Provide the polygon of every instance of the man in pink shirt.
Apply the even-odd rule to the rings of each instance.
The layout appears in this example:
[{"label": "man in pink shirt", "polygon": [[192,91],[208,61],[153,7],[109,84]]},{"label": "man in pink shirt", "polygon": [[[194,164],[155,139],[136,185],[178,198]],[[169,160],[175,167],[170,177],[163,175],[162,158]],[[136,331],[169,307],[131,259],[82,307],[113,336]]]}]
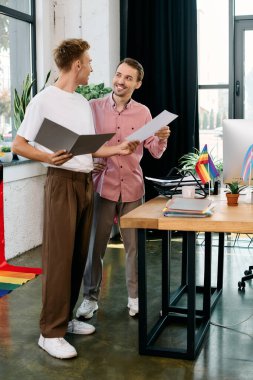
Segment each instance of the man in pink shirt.
[{"label": "man in pink shirt", "polygon": [[[115,215],[122,216],[142,204],[144,193],[144,187],[143,174],[140,165],[140,161],[143,155],[143,147],[149,150],[153,157],[160,158],[167,147],[167,140],[170,134],[170,130],[167,126],[162,128],[153,136],[147,139],[137,147],[134,153],[128,156],[115,156],[104,159],[99,159],[101,170],[94,172],[93,177],[95,188],[97,193],[94,220],[94,243],[90,242],[90,251],[84,274],[84,299],[77,311],[77,317],[91,318],[98,307],[98,300],[102,278],[102,271],[103,259],[113,224]],[[144,73],[142,65],[134,59],[127,58],[119,63],[113,81],[113,93],[106,97],[90,101],[95,124],[96,133],[104,133],[115,132],[114,136],[107,145],[119,144],[129,135],[140,128],[153,118],[148,108],[132,99],[133,92],[141,86]],[[128,306],[130,316],[134,316],[139,312],[138,303],[137,249],[137,235],[135,229],[122,229],[121,233],[126,253],[126,282],[128,294]]]}]

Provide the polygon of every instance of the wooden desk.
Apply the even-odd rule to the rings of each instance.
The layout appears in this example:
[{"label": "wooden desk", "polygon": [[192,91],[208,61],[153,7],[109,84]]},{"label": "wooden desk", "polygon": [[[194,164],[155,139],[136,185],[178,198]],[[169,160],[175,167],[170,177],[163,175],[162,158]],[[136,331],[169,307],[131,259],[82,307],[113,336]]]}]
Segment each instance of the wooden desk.
[{"label": "wooden desk", "polygon": [[[211,313],[222,292],[224,245],[224,232],[245,233],[253,233],[253,205],[246,202],[246,197],[241,196],[238,207],[228,207],[224,195],[213,197],[215,208],[213,216],[206,218],[190,218],[164,217],[162,211],[165,206],[167,199],[161,196],[151,200],[122,217],[120,223],[122,228],[138,228],[138,234],[139,315],[139,350],[140,354],[190,359],[194,359],[200,351],[204,339],[209,328]],[[162,234],[162,295],[161,316],[157,315],[157,321],[148,332],[147,308],[146,249],[146,229],[153,229],[160,230]],[[184,231],[181,284],[177,291],[170,295],[170,273],[171,231]],[[185,348],[169,347],[163,347],[156,342],[168,326],[175,322],[183,322],[186,327],[187,336]],[[205,232],[205,243],[204,282],[203,286],[196,286],[196,273],[195,254],[196,232]],[[217,274],[217,283],[216,287],[211,287],[211,251],[212,247],[211,232],[219,232],[219,240]],[[203,306],[200,310],[196,306],[196,296],[199,292],[203,293]],[[187,307],[177,307],[178,302],[184,294],[187,294]]]}]

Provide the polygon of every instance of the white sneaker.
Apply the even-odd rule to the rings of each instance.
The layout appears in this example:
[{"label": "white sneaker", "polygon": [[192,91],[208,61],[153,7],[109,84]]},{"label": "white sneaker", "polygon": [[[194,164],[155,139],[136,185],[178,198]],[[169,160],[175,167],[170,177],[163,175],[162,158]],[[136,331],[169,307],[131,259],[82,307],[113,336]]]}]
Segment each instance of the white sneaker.
[{"label": "white sneaker", "polygon": [[78,309],[77,308],[76,317],[78,318],[81,316],[87,319],[91,318],[96,310],[98,310],[98,304],[97,302],[92,300],[84,299],[82,303]]},{"label": "white sneaker", "polygon": [[128,305],[127,305],[129,309],[129,314],[130,316],[134,316],[139,313],[139,309],[138,298],[132,298],[128,297]]},{"label": "white sneaker", "polygon": [[63,359],[67,359],[72,358],[77,356],[77,353],[74,347],[68,343],[65,339],[61,337],[59,338],[44,338],[41,334],[38,343],[38,345],[49,354],[52,356],[56,358]]},{"label": "white sneaker", "polygon": [[79,334],[88,335],[94,333],[95,329],[95,327],[94,326],[81,321],[79,321],[75,319],[71,320],[73,321],[69,321],[67,329],[68,334],[69,333],[75,334]]}]

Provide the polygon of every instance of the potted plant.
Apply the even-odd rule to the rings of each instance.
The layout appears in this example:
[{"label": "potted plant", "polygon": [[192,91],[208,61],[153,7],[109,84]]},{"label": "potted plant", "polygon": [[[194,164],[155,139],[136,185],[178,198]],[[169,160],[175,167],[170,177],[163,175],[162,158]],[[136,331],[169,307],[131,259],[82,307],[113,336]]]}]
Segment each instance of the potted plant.
[{"label": "potted plant", "polygon": [[0,149],[0,158],[1,162],[11,162],[13,158],[13,155],[11,151],[11,147],[9,146],[2,146]]},{"label": "potted plant", "polygon": [[[31,79],[30,75],[28,74],[23,82],[22,90],[20,96],[18,93],[16,89],[14,89],[14,126],[17,131],[19,128],[24,118],[25,113],[27,105],[28,105],[31,99],[31,93],[32,87],[35,82],[35,79]],[[47,83],[51,73],[51,71],[49,71],[46,77],[46,79],[42,88],[40,91],[44,89],[46,84]]]},{"label": "potted plant", "polygon": [[226,192],[227,202],[228,206],[237,206],[238,204],[238,199],[241,191],[247,187],[248,186],[240,186],[240,185],[238,181],[235,181],[233,182],[225,184],[227,185],[229,189]]}]

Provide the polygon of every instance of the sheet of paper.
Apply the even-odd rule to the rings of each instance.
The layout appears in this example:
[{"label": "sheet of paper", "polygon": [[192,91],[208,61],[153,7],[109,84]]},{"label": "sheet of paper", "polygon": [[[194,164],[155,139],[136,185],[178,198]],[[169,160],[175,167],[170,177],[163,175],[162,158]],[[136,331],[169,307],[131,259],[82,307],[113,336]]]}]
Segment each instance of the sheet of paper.
[{"label": "sheet of paper", "polygon": [[125,138],[129,141],[139,140],[141,142],[151,136],[160,129],[165,126],[169,124],[175,119],[179,116],[178,115],[171,113],[166,110],[164,110],[158,115],[149,122],[135,132]]},{"label": "sheet of paper", "polygon": [[45,118],[36,137],[34,141],[43,146],[55,152],[55,151],[65,149],[74,155],[79,155],[84,154],[93,153],[114,135],[114,133],[103,134],[89,135],[80,135],[50,120]]}]

